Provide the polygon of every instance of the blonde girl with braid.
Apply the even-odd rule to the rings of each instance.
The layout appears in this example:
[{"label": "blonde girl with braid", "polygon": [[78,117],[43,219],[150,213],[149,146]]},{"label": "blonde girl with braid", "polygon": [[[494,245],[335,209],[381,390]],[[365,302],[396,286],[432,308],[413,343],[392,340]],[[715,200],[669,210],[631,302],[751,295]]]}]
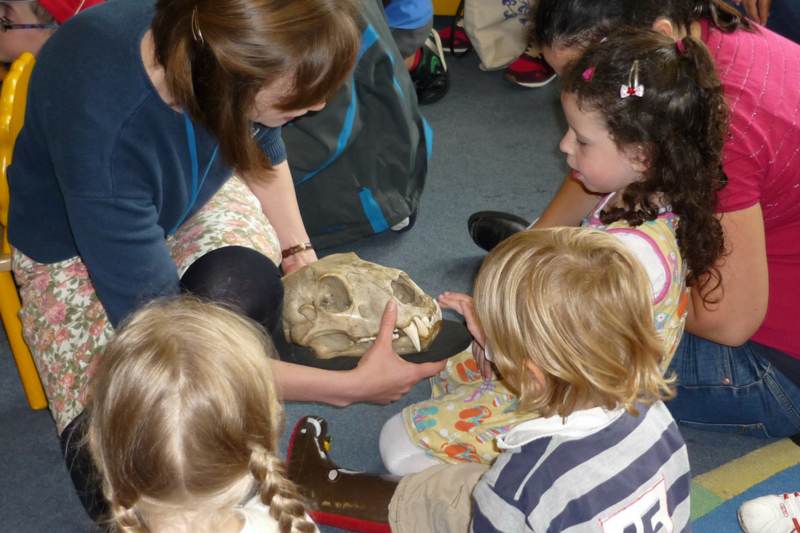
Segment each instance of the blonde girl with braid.
[{"label": "blonde girl with braid", "polygon": [[108,501],[110,530],[122,533],[179,533],[183,532],[246,533],[310,533],[318,531],[297,497],[295,486],[285,477],[285,465],[276,455],[277,442],[283,425],[283,414],[267,356],[274,350],[258,325],[225,309],[189,298],[157,301],[135,314],[107,346],[95,381],[93,402],[89,409],[87,443],[100,474],[104,498]]}]

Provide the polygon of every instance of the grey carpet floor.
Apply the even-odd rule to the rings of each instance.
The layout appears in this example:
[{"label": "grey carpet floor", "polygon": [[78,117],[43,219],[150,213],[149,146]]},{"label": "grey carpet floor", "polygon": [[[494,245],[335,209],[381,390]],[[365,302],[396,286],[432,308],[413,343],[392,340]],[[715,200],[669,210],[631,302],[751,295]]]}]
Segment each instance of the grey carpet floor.
[{"label": "grey carpet floor", "polygon": [[[567,171],[558,143],[566,128],[560,105],[557,81],[535,91],[505,83],[500,72],[482,72],[474,53],[461,60],[448,59],[452,75],[452,90],[443,100],[423,109],[436,137],[427,182],[416,227],[404,234],[384,233],[322,253],[353,251],[364,259],[403,270],[428,293],[435,296],[446,290],[470,292],[472,281],[484,255],[470,240],[465,225],[469,214],[484,209],[511,211],[535,219],[555,193]],[[7,342],[3,336],[0,340],[0,533],[74,533],[95,531],[75,495],[60,456],[54,424],[48,412],[29,410]],[[386,406],[359,404],[342,409],[313,403],[287,404],[287,429],[280,446],[284,454],[292,428],[301,416],[313,413],[327,418],[333,439],[332,457],[339,465],[360,470],[383,472],[376,441],[383,422],[406,406],[431,394],[427,382],[420,383],[402,401]],[[770,442],[734,435],[709,433],[683,428],[694,475],[705,472]],[[457,319],[455,315],[446,313],[446,318]]]}]

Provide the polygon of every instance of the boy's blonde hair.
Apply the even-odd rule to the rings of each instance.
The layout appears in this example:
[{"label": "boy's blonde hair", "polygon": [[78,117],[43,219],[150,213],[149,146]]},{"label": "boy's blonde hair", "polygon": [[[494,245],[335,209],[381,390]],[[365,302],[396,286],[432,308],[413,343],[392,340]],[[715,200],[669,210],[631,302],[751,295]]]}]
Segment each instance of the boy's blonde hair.
[{"label": "boy's blonde hair", "polygon": [[[539,411],[545,417],[557,415],[564,417],[590,403],[611,410],[622,406],[636,416],[635,402],[648,403],[675,396],[669,385],[672,380],[663,378],[659,365],[664,355],[654,327],[651,284],[641,264],[619,240],[605,232],[580,228],[554,228],[521,232],[499,244],[484,261],[475,284],[475,307],[486,333],[490,352],[502,375],[520,394],[521,408]],[[546,383],[540,389],[525,364],[526,359],[532,361],[544,374]]]},{"label": "boy's blonde hair", "polygon": [[285,464],[275,456],[282,419],[282,407],[277,396],[269,361],[275,350],[258,325],[230,311],[189,298],[156,301],[134,315],[108,344],[94,383],[93,399],[89,414],[89,446],[102,477],[103,490],[112,510],[111,522],[118,532],[135,533],[162,530],[212,531],[233,518],[232,508],[258,493],[282,531],[314,531],[293,485],[285,476]]}]

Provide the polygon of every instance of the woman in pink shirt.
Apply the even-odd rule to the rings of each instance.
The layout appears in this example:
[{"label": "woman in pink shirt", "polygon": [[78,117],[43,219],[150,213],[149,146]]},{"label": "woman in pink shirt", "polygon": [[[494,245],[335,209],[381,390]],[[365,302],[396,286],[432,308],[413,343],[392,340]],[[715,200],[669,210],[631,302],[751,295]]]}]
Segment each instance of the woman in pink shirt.
[{"label": "woman in pink shirt", "polygon": [[[677,40],[688,34],[701,39],[710,50],[723,85],[730,112],[730,139],[725,143],[723,167],[729,181],[718,197],[727,255],[718,263],[721,283],[713,279],[703,288],[693,290],[684,336],[669,368],[678,374],[678,396],[667,404],[678,422],[710,430],[735,432],[764,437],[777,437],[800,434],[800,288],[796,280],[800,270],[800,127],[800,46],[746,19],[719,0],[541,0],[534,20],[533,41],[543,49],[545,59],[558,71],[611,31],[622,26],[650,27]],[[585,190],[570,174],[534,227],[575,226],[595,207],[599,199]],[[704,293],[717,303],[704,303]]]}]

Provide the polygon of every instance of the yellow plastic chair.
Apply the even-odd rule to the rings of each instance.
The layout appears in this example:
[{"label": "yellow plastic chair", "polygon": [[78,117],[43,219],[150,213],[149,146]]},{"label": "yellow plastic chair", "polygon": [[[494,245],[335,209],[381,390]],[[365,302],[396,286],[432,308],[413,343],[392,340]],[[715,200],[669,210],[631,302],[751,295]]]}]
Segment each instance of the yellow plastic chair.
[{"label": "yellow plastic chair", "polygon": [[31,354],[22,336],[22,325],[18,317],[21,304],[11,271],[11,250],[8,240],[7,230],[9,207],[9,194],[6,171],[11,162],[14,144],[23,124],[27,97],[28,86],[35,59],[30,53],[23,53],[12,65],[3,82],[0,94],[0,225],[2,225],[2,250],[0,250],[0,315],[18,368],[28,401],[32,409],[41,409],[47,406],[45,394]]}]

